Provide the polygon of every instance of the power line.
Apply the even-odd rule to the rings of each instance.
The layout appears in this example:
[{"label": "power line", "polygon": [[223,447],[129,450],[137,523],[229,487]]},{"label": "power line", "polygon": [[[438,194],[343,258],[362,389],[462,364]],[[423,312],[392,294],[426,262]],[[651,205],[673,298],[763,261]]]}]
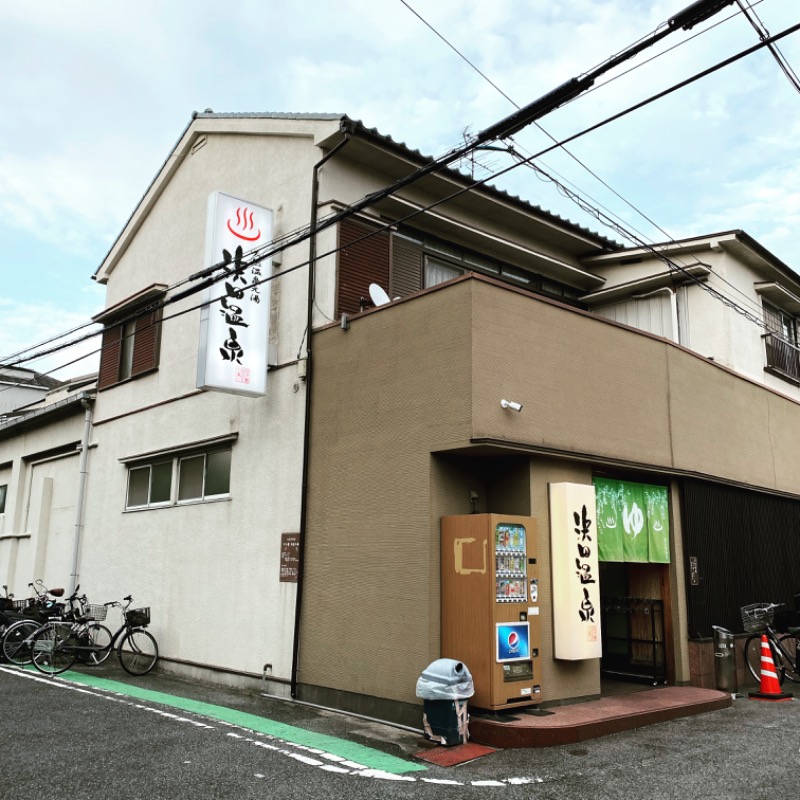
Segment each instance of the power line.
[{"label": "power line", "polygon": [[[530,162],[526,165],[531,167],[537,175],[541,175],[556,186],[562,194],[604,225],[611,227],[625,239],[641,247],[646,236],[634,226],[627,225],[622,218],[562,176],[557,180],[545,170]],[[475,71],[513,105],[519,109],[518,104],[484,73],[451,42],[416,11],[404,0],[399,0]],[[669,242],[676,242],[673,237],[639,208],[629,201],[614,189],[566,147],[561,147],[563,151],[610,191],[655,228],[662,232]],[[747,317],[757,319],[762,313],[762,309],[748,297],[711,267],[709,267],[714,275],[739,295],[748,307],[755,310],[756,317],[731,299],[730,304],[738,309]],[[678,47],[737,16],[737,12],[703,29],[690,38],[683,41],[626,71],[626,74]],[[597,208],[592,206],[577,193],[564,186],[564,180],[605,211],[605,215]],[[538,122],[535,122],[536,127],[555,143],[556,139]],[[687,268],[689,264],[680,258],[671,259]],[[525,151],[516,141],[512,140],[520,150]],[[727,302],[727,298],[720,292],[720,298]],[[596,86],[589,89],[587,93],[601,87]],[[668,261],[671,270],[677,268]],[[617,222],[611,221],[612,216]],[[608,81],[601,86],[607,85]],[[548,168],[552,172],[558,173]]]},{"label": "power line", "polygon": [[[769,33],[761,21],[756,12],[748,0],[736,0],[743,14],[757,33],[760,39],[764,41],[769,38]],[[781,70],[787,78],[792,86],[796,91],[800,92],[800,81],[792,68],[776,44],[770,43],[768,48]]]},{"label": "power line", "polygon": [[[686,79],[596,123],[544,149],[539,152],[492,175],[474,182],[451,194],[395,222],[402,222],[476,188],[480,187],[520,166],[619,119],[711,74],[799,30],[799,23]],[[431,165],[441,163],[439,159],[414,172],[409,176],[382,190],[374,192],[328,216],[315,227],[314,234],[341,220],[356,214],[378,201],[394,194],[403,186],[414,181],[408,179],[432,173]],[[174,296],[139,309],[136,313],[114,323],[116,327],[159,309],[219,282],[230,275],[231,271],[225,271],[212,279],[208,278],[199,284]],[[267,246],[267,251],[251,259],[244,267],[249,267],[307,239],[313,234],[309,226],[305,226],[304,232],[276,247]],[[96,336],[96,332],[4,366],[10,366],[37,359]],[[261,279],[245,289],[245,291],[306,266],[310,263],[305,261],[276,275]],[[171,318],[216,302],[221,299],[222,295],[173,315]],[[214,269],[226,267],[224,261],[184,280],[209,274]],[[318,259],[335,253],[342,248],[337,247],[318,257]],[[392,223],[387,223],[384,228],[389,229]]]},{"label": "power line", "polygon": [[[608,59],[599,66],[577,78],[573,78],[514,113],[483,130],[462,146],[453,149],[407,176],[384,188],[368,195],[338,214],[334,214],[315,225],[314,233],[320,232],[338,221],[367,207],[425,176],[445,168],[489,141],[507,138],[551,111],[568,102],[591,87],[597,78],[624,61],[633,57],[679,28],[687,30],[730,4],[735,0],[696,0],[693,4],[669,19],[664,30],[645,36],[630,47]],[[189,276],[184,283],[212,274],[216,265]],[[182,296],[190,295],[209,284],[206,280],[197,287],[191,287],[183,292]],[[312,235],[307,230],[304,235],[295,237],[295,243]],[[266,258],[273,253],[269,252],[262,257]]]},{"label": "power line", "polygon": [[[520,106],[438,30],[404,0],[400,0],[411,12],[478,74],[506,99],[519,110]],[[612,187],[569,149],[563,145],[561,149],[574,161],[630,208],[654,227],[663,233],[666,238],[674,241],[674,238],[639,208]],[[736,16],[737,12],[705,28],[691,37],[656,55],[644,63],[651,61],[680,46]],[[559,175],[560,181],[565,181],[584,194],[591,200],[620,222],[624,223],[623,219],[563,176]],[[532,123],[552,141],[556,143],[557,139],[538,122]],[[641,62],[622,74],[627,74],[643,65]],[[522,151],[527,151],[514,139],[514,145]],[[563,186],[549,175],[545,174],[556,185]],[[600,86],[589,87],[586,93],[594,91]],[[634,44],[639,44],[647,39],[645,35]],[[621,52],[601,64],[619,57]],[[642,236],[645,235],[634,227],[634,231]],[[556,171],[549,167],[548,169],[558,175]],[[608,85],[608,81],[601,86]],[[599,220],[599,216],[594,215]]]}]

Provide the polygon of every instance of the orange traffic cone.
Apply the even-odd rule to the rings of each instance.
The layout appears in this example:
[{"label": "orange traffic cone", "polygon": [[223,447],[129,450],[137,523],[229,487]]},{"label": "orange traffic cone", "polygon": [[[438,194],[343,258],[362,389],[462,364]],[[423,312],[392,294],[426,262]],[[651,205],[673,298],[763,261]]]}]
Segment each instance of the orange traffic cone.
[{"label": "orange traffic cone", "polygon": [[754,699],[773,701],[783,701],[793,699],[793,694],[782,692],[775,666],[772,652],[766,635],[762,635],[761,642],[760,692],[749,692],[749,698]]}]

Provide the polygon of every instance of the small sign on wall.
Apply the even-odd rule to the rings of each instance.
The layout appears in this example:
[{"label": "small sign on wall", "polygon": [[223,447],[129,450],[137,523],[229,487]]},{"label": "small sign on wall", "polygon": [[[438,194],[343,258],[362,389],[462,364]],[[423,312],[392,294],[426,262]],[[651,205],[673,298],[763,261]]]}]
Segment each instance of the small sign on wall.
[{"label": "small sign on wall", "polygon": [[595,492],[593,485],[552,482],[549,486],[554,652],[555,659],[582,660],[602,657],[602,650],[600,629],[600,603]]},{"label": "small sign on wall", "polygon": [[290,582],[297,583],[299,574],[299,557],[300,537],[300,533],[283,533],[281,537],[280,566],[280,582]]}]

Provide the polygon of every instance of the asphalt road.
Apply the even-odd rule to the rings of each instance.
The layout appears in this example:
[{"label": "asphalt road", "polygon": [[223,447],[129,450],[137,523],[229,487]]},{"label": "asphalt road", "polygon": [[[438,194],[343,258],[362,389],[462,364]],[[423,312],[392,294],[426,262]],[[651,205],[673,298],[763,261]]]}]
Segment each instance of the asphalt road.
[{"label": "asphalt road", "polygon": [[797,796],[796,775],[800,766],[800,704],[736,700],[731,708],[564,747],[500,751],[455,768],[435,767],[413,758],[423,747],[417,734],[367,721],[241,693],[194,685],[156,675],[114,683],[123,676],[107,670],[62,681],[0,665],[0,800],[101,800],[263,798],[325,798],[329,800],[421,797],[442,799],[470,797],[587,799],[698,798],[749,800]]}]

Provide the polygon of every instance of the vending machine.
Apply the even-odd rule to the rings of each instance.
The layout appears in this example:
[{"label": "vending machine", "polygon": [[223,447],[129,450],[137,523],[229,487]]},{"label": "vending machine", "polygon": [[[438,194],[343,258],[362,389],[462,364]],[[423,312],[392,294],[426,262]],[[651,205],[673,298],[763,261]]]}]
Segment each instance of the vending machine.
[{"label": "vending machine", "polygon": [[469,702],[476,707],[493,711],[539,703],[541,690],[539,604],[536,523],[532,517],[493,514],[460,515],[441,518],[441,656],[465,662],[473,677],[476,692]]}]

